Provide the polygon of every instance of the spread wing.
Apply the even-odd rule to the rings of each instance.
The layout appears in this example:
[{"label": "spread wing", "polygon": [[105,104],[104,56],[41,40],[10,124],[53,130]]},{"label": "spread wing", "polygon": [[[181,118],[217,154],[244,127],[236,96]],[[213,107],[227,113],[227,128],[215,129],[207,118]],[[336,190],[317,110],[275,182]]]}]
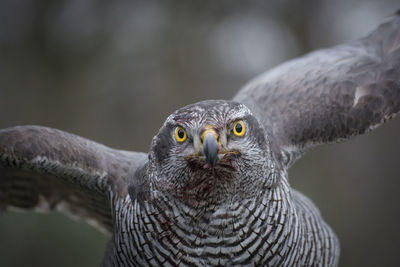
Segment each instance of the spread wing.
[{"label": "spread wing", "polygon": [[102,229],[108,231],[112,230],[112,219],[110,203],[111,198],[118,197],[124,197],[127,193],[128,176],[144,163],[147,157],[145,153],[140,153],[115,150],[83,138],[59,130],[36,126],[19,126],[0,130],[0,211],[5,210],[10,206],[24,209],[51,210],[56,208],[76,217],[82,218],[94,223]]},{"label": "spread wing", "polygon": [[341,45],[311,53],[283,64],[257,77],[237,93],[234,99],[247,105],[256,115],[272,137],[272,142],[276,147],[278,157],[289,166],[303,153],[309,148],[317,144],[335,142],[372,130],[397,114],[400,109],[400,12],[398,12],[366,37]]}]

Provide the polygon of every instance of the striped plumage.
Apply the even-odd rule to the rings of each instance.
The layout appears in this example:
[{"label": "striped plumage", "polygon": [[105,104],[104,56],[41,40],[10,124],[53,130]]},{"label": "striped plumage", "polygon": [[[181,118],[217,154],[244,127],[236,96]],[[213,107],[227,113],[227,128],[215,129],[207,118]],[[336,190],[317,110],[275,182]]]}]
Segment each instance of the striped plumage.
[{"label": "striped plumage", "polygon": [[346,44],[312,53],[284,64],[264,74],[248,84],[235,96],[234,101],[208,100],[184,107],[170,115],[154,139],[149,154],[117,150],[58,130],[36,126],[21,126],[0,130],[0,211],[11,207],[47,210],[58,209],[93,222],[112,235],[103,263],[104,266],[154,266],[217,265],[312,266],[337,266],[339,254],[339,244],[334,232],[323,220],[318,210],[310,200],[290,187],[287,172],[288,168],[308,149],[318,144],[336,142],[372,130],[400,112],[400,19],[398,14],[389,19],[368,36]]},{"label": "striped plumage", "polygon": [[[298,192],[291,189],[285,181],[272,190],[254,199],[249,199],[243,202],[230,203],[214,209],[210,217],[198,217],[198,211],[180,205],[167,198],[162,205],[141,205],[135,201],[133,206],[129,197],[119,202],[116,206],[116,213],[121,214],[116,220],[117,235],[113,239],[114,245],[110,249],[108,256],[105,260],[105,266],[237,266],[251,265],[272,266],[336,266],[339,253],[338,241],[333,231],[322,219],[317,209],[311,201]],[[138,249],[131,250],[132,246]]]}]

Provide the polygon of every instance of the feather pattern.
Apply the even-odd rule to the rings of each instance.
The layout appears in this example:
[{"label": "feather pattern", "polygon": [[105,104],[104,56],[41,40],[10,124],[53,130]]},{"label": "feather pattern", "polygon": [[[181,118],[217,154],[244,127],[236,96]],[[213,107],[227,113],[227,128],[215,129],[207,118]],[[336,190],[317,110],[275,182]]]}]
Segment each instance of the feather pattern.
[{"label": "feather pattern", "polygon": [[94,142],[65,132],[49,128],[34,126],[19,126],[0,131],[0,209],[4,210],[10,207],[16,207],[22,209],[32,209],[44,211],[55,209],[61,210],[75,217],[83,218],[99,226],[105,231],[112,232],[112,222],[110,200],[112,196],[125,196],[127,192],[128,175],[144,162],[146,155],[141,153],[114,150]]},{"label": "feather pattern", "polygon": [[319,50],[290,61],[262,74],[251,81],[238,92],[233,100],[246,104],[256,115],[260,121],[269,132],[277,147],[277,156],[286,160],[288,167],[309,148],[318,144],[336,142],[373,130],[387,120],[393,118],[400,110],[400,15],[396,14],[367,36],[349,43],[326,49]]}]

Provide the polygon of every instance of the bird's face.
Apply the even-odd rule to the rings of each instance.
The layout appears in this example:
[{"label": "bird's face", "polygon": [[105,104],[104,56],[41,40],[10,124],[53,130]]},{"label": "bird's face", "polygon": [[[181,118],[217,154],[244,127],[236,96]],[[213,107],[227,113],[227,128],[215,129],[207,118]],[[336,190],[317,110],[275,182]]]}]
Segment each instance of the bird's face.
[{"label": "bird's face", "polygon": [[268,143],[264,131],[246,106],[232,101],[221,101],[209,100],[190,105],[182,108],[173,113],[166,121],[153,141],[150,153],[150,175],[157,189],[166,192],[183,201],[193,205],[212,204],[219,204],[223,202],[253,196],[267,180],[271,171],[273,164]]}]

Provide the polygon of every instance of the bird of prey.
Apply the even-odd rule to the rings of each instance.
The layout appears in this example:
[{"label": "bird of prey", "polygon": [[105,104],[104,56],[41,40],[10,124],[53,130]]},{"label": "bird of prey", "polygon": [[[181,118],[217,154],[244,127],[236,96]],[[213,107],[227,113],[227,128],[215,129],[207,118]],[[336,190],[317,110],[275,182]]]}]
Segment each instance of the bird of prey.
[{"label": "bird of prey", "polygon": [[316,145],[341,141],[372,130],[400,112],[400,12],[389,18],[370,34],[355,41],[311,53],[285,63],[257,77],[240,90],[232,100],[209,100],[189,105],[179,109],[169,116],[152,141],[149,154],[117,150],[59,130],[37,126],[18,126],[0,130],[0,210],[6,210],[11,206],[26,209],[52,210],[57,208],[96,224],[112,234],[102,266],[119,266],[259,265],[268,266],[337,266],[339,256],[339,244],[335,233],[322,218],[317,207],[304,195],[290,187],[287,169],[303,154]]}]

